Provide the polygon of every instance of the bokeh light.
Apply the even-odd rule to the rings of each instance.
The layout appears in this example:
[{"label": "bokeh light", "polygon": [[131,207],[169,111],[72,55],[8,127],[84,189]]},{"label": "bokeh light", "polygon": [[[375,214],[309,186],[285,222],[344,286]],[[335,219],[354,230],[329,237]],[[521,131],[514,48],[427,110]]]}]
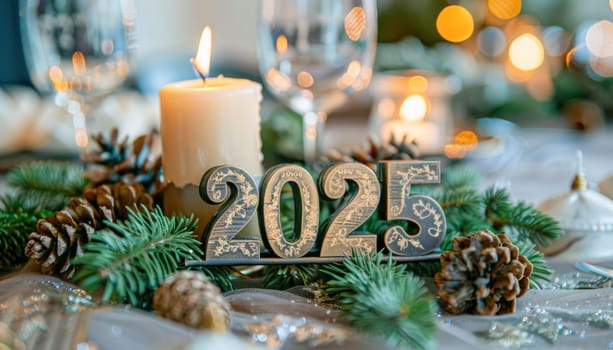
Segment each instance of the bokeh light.
[{"label": "bokeh light", "polygon": [[460,159],[465,157],[468,153],[476,148],[478,144],[478,137],[476,133],[472,131],[468,130],[461,130],[455,135],[453,143],[447,144],[444,147],[444,152],[447,157],[451,159]]},{"label": "bokeh light", "polygon": [[475,148],[478,142],[478,137],[475,132],[468,130],[463,130],[458,133],[454,138],[455,143],[457,144],[466,146],[469,150],[471,150]]},{"label": "bokeh light", "polygon": [[595,57],[590,63],[590,67],[594,73],[603,78],[608,78],[613,77],[613,56],[601,58],[602,57]]},{"label": "bokeh light", "polygon": [[74,73],[78,75],[83,74],[85,73],[87,69],[86,64],[85,58],[83,53],[79,51],[77,51],[73,53],[72,58],[72,64]]},{"label": "bokeh light", "polygon": [[292,85],[292,83],[289,77],[283,73],[275,69],[269,69],[266,74],[266,80],[270,86],[272,88],[278,92],[282,92],[286,91],[290,89]]},{"label": "bokeh light", "polygon": [[588,29],[585,40],[586,45],[589,51],[594,55],[598,57],[607,57],[613,55],[613,45],[611,44],[613,41],[613,23],[607,20],[603,20],[595,23]]},{"label": "bokeh light", "polygon": [[426,97],[418,94],[414,94],[408,96],[401,105],[400,110],[400,114],[402,118],[408,121],[414,122],[418,122],[424,119],[427,112],[428,106],[428,102]]},{"label": "bokeh light", "polygon": [[562,27],[556,26],[550,26],[543,31],[543,40],[544,46],[548,54],[552,56],[561,56],[565,54],[568,50],[570,46],[571,39],[570,34],[565,31]]},{"label": "bokeh light", "polygon": [[410,78],[408,83],[409,87],[409,89],[413,92],[420,93],[424,93],[426,90],[428,86],[428,82],[426,78],[422,76],[418,75]]},{"label": "bokeh light", "polygon": [[87,147],[88,143],[89,143],[87,131],[84,129],[78,129],[76,130],[75,131],[75,143],[76,143],[78,147],[83,148]]},{"label": "bokeh light", "polygon": [[305,71],[302,71],[297,74],[296,80],[298,85],[303,88],[309,88],[313,85],[314,81],[313,77],[310,73]]},{"label": "bokeh light", "polygon": [[278,36],[276,42],[276,49],[279,54],[282,54],[286,52],[288,47],[288,43],[287,38],[285,35],[282,34]]},{"label": "bokeh light", "polygon": [[515,17],[520,13],[522,6],[522,0],[487,0],[487,7],[491,14],[500,19],[506,20]]},{"label": "bokeh light", "polygon": [[456,43],[461,42],[467,39],[472,35],[474,28],[474,21],[470,12],[464,7],[457,5],[451,5],[444,8],[439,14],[436,20],[436,27],[438,32],[445,40]]},{"label": "bokeh light", "polygon": [[478,47],[481,53],[488,56],[493,57],[500,55],[504,50],[506,46],[506,39],[504,34],[502,30],[497,27],[490,26],[483,29],[479,34],[477,40]]},{"label": "bokeh light", "polygon": [[509,58],[513,66],[518,69],[524,71],[531,71],[540,67],[544,61],[544,49],[542,44],[538,38],[532,34],[528,33],[524,33],[513,40],[509,47]]},{"label": "bokeh light", "polygon": [[365,28],[366,20],[366,16],[363,7],[353,7],[350,11],[345,17],[344,24],[345,32],[348,38],[353,41],[358,41],[362,33]]}]

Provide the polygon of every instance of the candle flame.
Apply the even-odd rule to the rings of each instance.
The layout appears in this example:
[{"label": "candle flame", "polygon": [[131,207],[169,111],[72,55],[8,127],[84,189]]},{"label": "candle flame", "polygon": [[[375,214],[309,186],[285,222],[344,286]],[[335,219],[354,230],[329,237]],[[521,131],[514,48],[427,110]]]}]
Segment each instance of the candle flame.
[{"label": "candle flame", "polygon": [[405,120],[413,122],[419,122],[425,119],[428,107],[428,102],[426,99],[426,97],[418,94],[414,94],[409,96],[405,99],[401,105],[400,110],[400,116]]},{"label": "candle flame", "polygon": [[206,26],[203,31],[201,37],[196,57],[191,60],[195,68],[198,72],[200,76],[204,79],[208,76],[210,67],[212,39],[211,30],[209,26]]}]

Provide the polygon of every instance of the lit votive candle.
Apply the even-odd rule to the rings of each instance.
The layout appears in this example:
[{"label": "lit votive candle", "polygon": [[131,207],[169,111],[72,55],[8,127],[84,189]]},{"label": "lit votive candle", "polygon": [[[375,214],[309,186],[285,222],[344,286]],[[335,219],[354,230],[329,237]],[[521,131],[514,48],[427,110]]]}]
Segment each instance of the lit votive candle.
[{"label": "lit votive candle", "polygon": [[[218,77],[177,82],[166,85],[159,92],[161,115],[161,130],[163,154],[163,169],[167,188],[164,195],[164,207],[167,214],[178,213],[195,215],[200,221],[196,233],[200,239],[204,229],[220,206],[203,202],[199,195],[199,185],[204,173],[212,167],[225,164],[241,167],[253,176],[262,176],[262,160],[260,132],[260,119],[261,85],[245,79]],[[210,59],[210,30],[206,27],[194,64],[203,78],[208,74],[208,65],[207,58]],[[258,223],[254,220],[238,235],[259,237]],[[202,53],[203,48],[209,48],[209,52]]]}]

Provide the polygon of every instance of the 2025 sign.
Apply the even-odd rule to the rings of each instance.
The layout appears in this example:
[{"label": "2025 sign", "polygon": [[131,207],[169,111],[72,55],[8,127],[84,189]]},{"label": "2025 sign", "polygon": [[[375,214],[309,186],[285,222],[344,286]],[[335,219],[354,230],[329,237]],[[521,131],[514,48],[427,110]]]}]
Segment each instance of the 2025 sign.
[{"label": "2025 sign", "polygon": [[[201,198],[211,204],[223,204],[207,226],[202,237],[205,245],[205,260],[211,262],[228,260],[255,261],[260,259],[260,238],[235,237],[257,213],[263,244],[280,260],[299,260],[304,257],[316,255],[320,258],[341,257],[354,251],[369,253],[377,251],[377,235],[366,232],[353,232],[380,207],[381,220],[408,220],[418,226],[418,232],[410,235],[400,226],[390,226],[383,235],[384,247],[396,256],[413,257],[430,253],[441,244],[446,228],[446,222],[442,208],[433,198],[423,195],[411,195],[411,184],[440,183],[440,161],[383,161],[377,164],[377,175],[371,168],[359,163],[338,163],[330,165],[321,172],[317,185],[307,170],[296,165],[284,164],[273,167],[266,172],[259,186],[251,175],[238,167],[225,165],[210,168],[202,178],[199,189]],[[291,186],[295,204],[295,240],[288,240],[282,230],[280,209],[282,189],[287,183]],[[320,193],[323,198],[331,200],[344,198],[343,203],[331,216],[319,234],[319,215]],[[319,252],[313,252],[319,241]]]}]

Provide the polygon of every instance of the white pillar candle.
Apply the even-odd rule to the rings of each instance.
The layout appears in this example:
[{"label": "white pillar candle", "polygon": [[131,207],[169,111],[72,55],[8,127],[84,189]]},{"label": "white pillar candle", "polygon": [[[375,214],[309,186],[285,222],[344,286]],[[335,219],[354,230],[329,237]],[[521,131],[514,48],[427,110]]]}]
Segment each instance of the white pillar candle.
[{"label": "white pillar candle", "polygon": [[[203,175],[210,168],[220,165],[234,165],[242,168],[253,176],[262,176],[262,160],[260,132],[260,103],[262,99],[260,84],[244,79],[219,77],[202,80],[192,80],[173,83],[164,86],[159,93],[161,116],[161,130],[163,154],[163,168],[165,180],[168,186],[164,196],[164,206],[167,214],[175,213],[192,214],[199,218],[198,237],[209,222],[218,207],[206,203],[200,198],[198,188]],[[254,221],[241,235],[259,236],[258,224]],[[197,61],[195,65],[204,77],[208,70],[208,61],[204,72]]]},{"label": "white pillar candle", "polygon": [[[207,80],[205,85],[202,80],[183,81],[167,85],[160,90],[161,126],[164,176],[169,187],[165,196],[165,208],[167,213],[174,212],[188,214],[194,213],[200,220],[198,236],[218,207],[206,203],[201,200],[198,193],[198,186],[205,171],[215,166],[225,164],[239,166],[254,176],[262,176],[262,160],[260,132],[260,119],[261,85],[245,79],[215,78]],[[257,232],[249,232],[249,235],[258,236]]]}]

